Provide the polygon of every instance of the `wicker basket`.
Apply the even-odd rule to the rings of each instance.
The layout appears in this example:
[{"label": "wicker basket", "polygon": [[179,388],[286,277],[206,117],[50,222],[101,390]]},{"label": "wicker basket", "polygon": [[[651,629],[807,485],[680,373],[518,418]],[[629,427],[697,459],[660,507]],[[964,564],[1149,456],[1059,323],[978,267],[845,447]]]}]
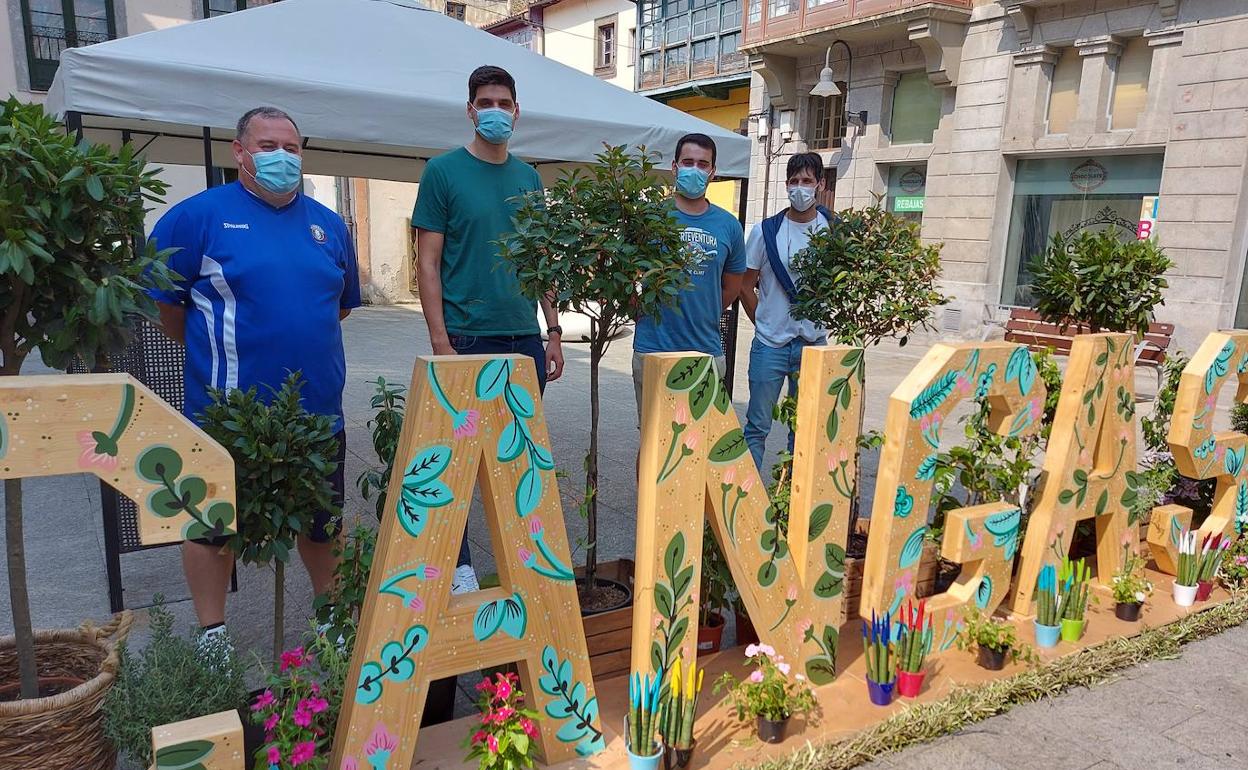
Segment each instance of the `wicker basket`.
[{"label": "wicker basket", "polygon": [[[133,614],[125,610],[102,627],[86,623],[77,630],[40,631],[35,634],[38,675],[42,677],[71,677],[84,680],[82,684],[58,695],[35,699],[0,702],[0,768],[38,768],[42,770],[112,770],[116,763],[116,750],[104,736],[102,704],[115,679],[118,664],[117,643],[124,639],[133,624]],[[0,682],[11,683],[19,679],[15,638],[10,636],[0,639]]]}]

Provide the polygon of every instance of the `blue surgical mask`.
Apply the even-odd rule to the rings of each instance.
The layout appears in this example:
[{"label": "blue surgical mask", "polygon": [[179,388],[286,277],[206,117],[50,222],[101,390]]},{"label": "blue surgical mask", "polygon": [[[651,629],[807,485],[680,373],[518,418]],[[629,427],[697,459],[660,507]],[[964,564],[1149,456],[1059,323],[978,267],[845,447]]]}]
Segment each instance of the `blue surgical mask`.
[{"label": "blue surgical mask", "polygon": [[301,157],[282,149],[276,149],[271,151],[251,153],[255,169],[254,179],[262,188],[274,194],[285,195],[295,190],[302,183],[301,164]]},{"label": "blue surgical mask", "polygon": [[705,193],[709,179],[709,174],[697,167],[680,166],[677,170],[676,177],[676,191],[684,197],[694,199],[701,198]]},{"label": "blue surgical mask", "polygon": [[506,143],[513,133],[513,123],[514,117],[511,112],[498,108],[491,108],[478,110],[474,107],[478,117],[476,130],[479,135],[489,143],[499,145]]}]

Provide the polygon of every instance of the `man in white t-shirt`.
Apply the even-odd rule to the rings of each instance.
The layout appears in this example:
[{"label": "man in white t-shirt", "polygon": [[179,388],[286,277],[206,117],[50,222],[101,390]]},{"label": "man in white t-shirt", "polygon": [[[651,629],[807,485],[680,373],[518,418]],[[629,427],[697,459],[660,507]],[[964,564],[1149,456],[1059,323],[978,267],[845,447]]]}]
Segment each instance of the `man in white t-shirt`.
[{"label": "man in white t-shirt", "polygon": [[[803,348],[826,343],[826,331],[809,321],[795,319],[790,312],[790,302],[795,293],[794,280],[788,269],[791,256],[807,246],[812,232],[830,226],[831,214],[814,203],[822,189],[822,158],[817,153],[800,153],[789,158],[786,171],[786,184],[790,207],[753,228],[746,246],[746,270],[740,297],[747,314],[757,329],[751,348],[748,377],[750,391],[744,435],[754,461],[761,474],[766,442],[773,420],[773,412],[787,378],[789,395],[796,395]],[[790,433],[789,448],[793,447],[793,437]]]}]

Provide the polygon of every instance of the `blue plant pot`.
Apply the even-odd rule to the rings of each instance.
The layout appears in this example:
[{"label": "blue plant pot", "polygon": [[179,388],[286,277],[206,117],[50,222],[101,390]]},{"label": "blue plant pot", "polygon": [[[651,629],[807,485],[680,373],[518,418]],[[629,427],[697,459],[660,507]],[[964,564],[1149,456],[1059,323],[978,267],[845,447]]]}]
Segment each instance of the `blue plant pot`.
[{"label": "blue plant pot", "polygon": [[640,756],[632,752],[630,748],[626,748],[628,756],[630,770],[658,770],[663,754],[661,745],[653,756]]},{"label": "blue plant pot", "polygon": [[891,704],[895,685],[895,681],[891,682],[883,683],[876,682],[868,677],[867,680],[869,695],[872,703],[879,706],[887,706]]},{"label": "blue plant pot", "polygon": [[1038,621],[1034,621],[1036,646],[1042,648],[1051,648],[1057,646],[1060,636],[1061,626],[1048,626],[1040,624]]}]

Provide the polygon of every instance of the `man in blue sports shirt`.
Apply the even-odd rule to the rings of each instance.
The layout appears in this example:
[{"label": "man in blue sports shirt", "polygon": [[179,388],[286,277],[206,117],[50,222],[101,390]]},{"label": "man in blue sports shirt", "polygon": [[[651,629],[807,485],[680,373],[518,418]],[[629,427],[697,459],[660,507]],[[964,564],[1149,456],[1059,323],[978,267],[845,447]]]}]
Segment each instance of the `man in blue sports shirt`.
[{"label": "man in blue sports shirt", "polygon": [[[279,387],[290,371],[301,371],[305,380],[301,398],[307,411],[333,417],[338,430],[338,463],[331,477],[339,507],[344,495],[345,436],[342,403],[346,369],[340,321],[361,303],[355,253],[346,225],[337,214],[302,193],[301,136],[291,116],[273,107],[258,107],[240,117],[232,150],[240,172],[237,182],[208,189],[174,206],[159,221],[150,236],[159,249],[176,248],[168,263],[181,278],[174,291],[154,291],[166,334],[186,345],[184,413],[193,419],[209,403],[207,388],[256,388],[262,394]],[[234,560],[221,538],[184,543],[183,564],[199,623],[207,640],[225,632],[225,598]],[[317,595],[330,589],[336,561],[333,551],[336,522],[324,511],[317,513],[312,531],[298,537],[298,550]]]},{"label": "man in blue sports shirt", "polygon": [[690,351],[713,355],[717,373],[722,377],[727,367],[718,323],[723,311],[738,296],[746,268],[745,247],[742,226],[734,216],[705,199],[706,188],[715,175],[716,146],[711,137],[698,133],[684,135],[677,143],[673,167],[675,190],[672,216],[683,226],[682,239],[701,257],[691,270],[692,285],[678,296],[674,307],[665,307],[657,317],[637,318],[632,369],[640,425],[642,407],[643,355],[649,353]]}]

